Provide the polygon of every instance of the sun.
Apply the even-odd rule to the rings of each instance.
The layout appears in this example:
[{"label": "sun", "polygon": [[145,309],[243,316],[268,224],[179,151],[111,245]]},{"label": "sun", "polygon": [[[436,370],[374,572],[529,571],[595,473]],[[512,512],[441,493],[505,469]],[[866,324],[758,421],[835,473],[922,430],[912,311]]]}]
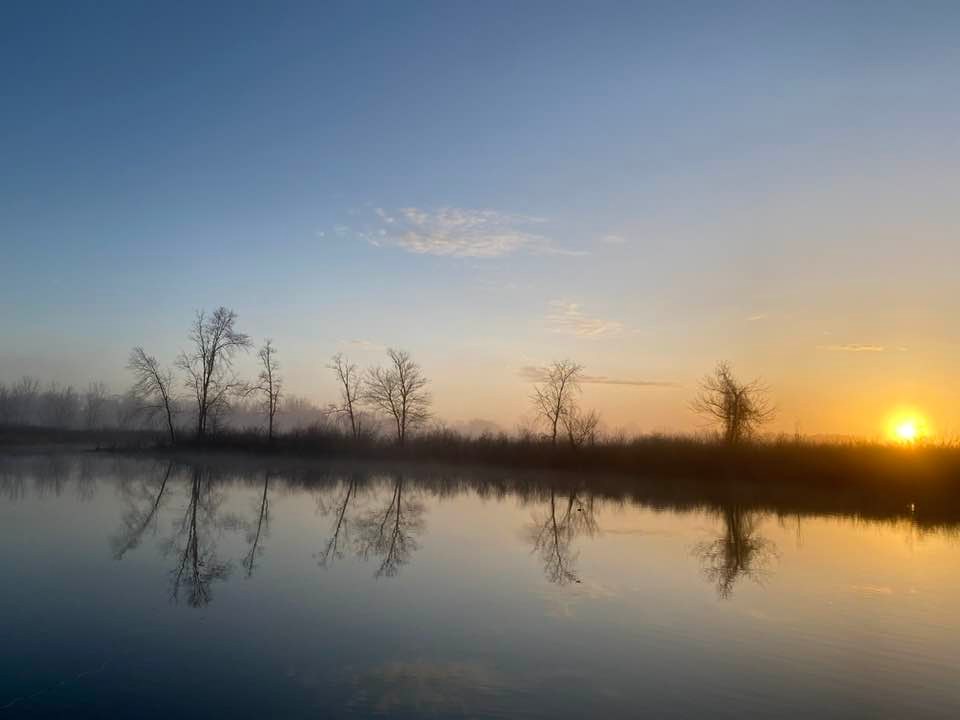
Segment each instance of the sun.
[{"label": "sun", "polygon": [[889,426],[889,434],[892,440],[902,444],[909,445],[915,444],[926,438],[930,434],[926,420],[919,414],[911,412],[909,413],[899,413],[892,417]]},{"label": "sun", "polygon": [[917,423],[913,420],[905,420],[896,426],[895,431],[897,438],[902,442],[914,442],[918,436],[918,430]]}]

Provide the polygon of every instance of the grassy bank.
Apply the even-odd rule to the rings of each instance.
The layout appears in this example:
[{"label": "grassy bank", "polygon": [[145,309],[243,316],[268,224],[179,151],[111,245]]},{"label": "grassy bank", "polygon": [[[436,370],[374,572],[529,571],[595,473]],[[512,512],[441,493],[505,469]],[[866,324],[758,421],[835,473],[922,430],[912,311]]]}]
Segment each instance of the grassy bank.
[{"label": "grassy bank", "polygon": [[[609,439],[575,449],[564,443],[556,446],[532,436],[488,435],[472,438],[449,431],[427,432],[411,438],[403,448],[385,439],[367,437],[356,440],[328,427],[285,432],[269,442],[262,433],[251,431],[227,431],[203,439],[183,438],[176,445],[177,452],[226,451],[277,457],[480,465],[503,468],[601,472],[649,478],[680,478],[712,481],[721,476],[737,476],[739,480],[831,488],[867,487],[889,492],[895,486],[939,488],[945,492],[960,491],[960,445],[898,446],[874,443],[822,444],[791,438],[729,447],[709,440],[680,436],[645,436]],[[0,445],[9,449],[61,445],[103,450],[144,450],[167,453],[171,448],[161,433],[117,430],[88,431],[0,427]]]},{"label": "grassy bank", "polygon": [[18,426],[0,425],[0,451],[24,450],[28,451],[49,447],[68,447],[76,449],[103,450],[142,449],[163,447],[164,436],[157,432],[141,430],[103,429],[72,429],[31,426]]},{"label": "grassy bank", "polygon": [[[269,441],[262,433],[251,431],[227,431],[205,438],[182,438],[175,448],[181,452],[225,451],[274,456],[480,465],[504,468],[592,471],[660,478],[680,477],[709,480],[732,474],[743,480],[835,487],[882,484],[888,488],[896,485],[921,483],[960,491],[960,445],[931,445],[901,446],[873,443],[819,444],[792,438],[728,446],[708,440],[682,436],[642,436],[607,440],[578,448],[563,444],[555,446],[538,438],[490,435],[472,438],[449,431],[427,432],[411,438],[403,448],[387,440],[369,437],[356,440],[328,427],[287,432]],[[171,450],[162,433],[118,430],[88,431],[0,427],[0,447],[33,447],[58,444],[103,450],[145,450],[163,452]]]},{"label": "grassy bank", "polygon": [[260,433],[229,432],[202,440],[188,439],[178,444],[184,449],[212,449],[309,457],[358,458],[382,461],[406,461],[495,466],[505,468],[599,471],[650,477],[715,478],[718,474],[735,473],[743,479],[834,485],[840,484],[917,482],[954,484],[960,491],[960,447],[953,445],[900,446],[871,443],[825,444],[788,439],[742,444],[733,448],[710,440],[681,436],[642,436],[626,439],[611,439],[574,449],[565,443],[555,446],[538,438],[489,435],[471,438],[452,432],[442,431],[420,434],[401,447],[392,442],[368,438],[357,441],[327,430],[304,430],[281,435],[271,443]]}]

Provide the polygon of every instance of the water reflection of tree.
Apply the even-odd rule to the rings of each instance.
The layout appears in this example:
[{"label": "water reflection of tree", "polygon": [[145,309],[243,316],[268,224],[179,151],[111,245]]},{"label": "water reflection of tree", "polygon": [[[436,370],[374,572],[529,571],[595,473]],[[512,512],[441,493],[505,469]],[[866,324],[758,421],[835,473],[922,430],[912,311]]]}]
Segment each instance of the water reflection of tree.
[{"label": "water reflection of tree", "polygon": [[534,514],[528,533],[533,549],[541,559],[547,579],[554,584],[563,585],[580,581],[575,566],[579,554],[572,549],[573,540],[580,535],[592,537],[598,530],[593,496],[574,489],[563,495],[558,495],[556,488],[551,485],[548,505],[543,512]]},{"label": "water reflection of tree", "polygon": [[189,500],[183,516],[175,525],[175,535],[167,544],[167,551],[177,557],[177,564],[172,573],[172,585],[171,596],[174,601],[178,600],[183,589],[187,589],[187,603],[192,607],[203,607],[212,600],[211,587],[213,582],[225,579],[229,575],[231,568],[229,563],[221,562],[216,555],[216,544],[212,534],[217,527],[217,514],[223,498],[214,488],[209,472],[198,468],[193,470],[189,491]]},{"label": "water reflection of tree", "polygon": [[336,493],[333,504],[328,503],[322,495],[318,498],[318,508],[323,516],[332,515],[332,525],[330,537],[323,549],[318,554],[318,564],[323,568],[329,567],[334,561],[342,558],[344,554],[343,548],[349,545],[351,524],[352,517],[350,512],[351,502],[355,504],[359,485],[360,477],[358,473],[352,473],[348,481],[337,485],[334,489]]},{"label": "water reflection of tree", "polygon": [[418,547],[416,537],[423,531],[425,524],[423,517],[425,510],[424,503],[415,497],[410,497],[410,489],[405,487],[404,475],[398,473],[394,475],[388,499],[378,507],[367,511],[356,520],[358,555],[364,560],[374,557],[381,558],[381,563],[374,576],[395,576],[403,565],[409,562]]},{"label": "water reflection of tree", "polygon": [[12,466],[6,462],[0,460],[0,496],[10,503],[21,502],[27,497],[27,477],[25,472],[18,471],[16,466]]},{"label": "water reflection of tree", "polygon": [[92,501],[96,493],[97,482],[94,465],[96,460],[88,455],[80,457],[79,465],[79,469],[76,488],[78,497],[85,502]]},{"label": "water reflection of tree", "polygon": [[243,559],[242,564],[246,571],[247,577],[251,577],[255,568],[255,562],[257,555],[263,552],[261,541],[269,532],[270,517],[269,512],[269,499],[268,492],[271,475],[268,471],[264,475],[264,482],[262,494],[258,506],[257,520],[247,526],[247,539],[249,550]]},{"label": "water reflection of tree", "polygon": [[68,484],[74,464],[74,459],[62,453],[53,452],[43,458],[38,472],[35,476],[34,488],[38,497],[42,498],[49,496],[60,497]]},{"label": "water reflection of tree", "polygon": [[759,526],[763,518],[761,513],[747,511],[736,505],[727,505],[721,512],[724,527],[722,532],[716,539],[695,545],[694,553],[700,558],[705,576],[715,584],[718,596],[725,599],[731,597],[736,584],[743,576],[759,583],[767,573],[770,563],[776,556],[776,545],[759,534]]},{"label": "water reflection of tree", "polygon": [[130,482],[123,483],[120,487],[120,491],[128,506],[121,520],[121,527],[115,535],[110,538],[110,543],[115,559],[120,560],[129,551],[137,547],[148,529],[156,529],[156,519],[164,497],[173,468],[173,462],[169,462],[162,476],[158,477],[148,477],[136,483]]}]

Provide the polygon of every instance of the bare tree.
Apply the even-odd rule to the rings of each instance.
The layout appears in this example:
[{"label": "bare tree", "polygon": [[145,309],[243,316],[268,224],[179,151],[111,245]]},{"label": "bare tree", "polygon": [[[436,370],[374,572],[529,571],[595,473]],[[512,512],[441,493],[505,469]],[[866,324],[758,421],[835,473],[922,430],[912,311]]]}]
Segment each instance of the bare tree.
[{"label": "bare tree", "polygon": [[178,366],[187,373],[186,386],[195,397],[197,416],[197,435],[202,438],[216,423],[218,418],[229,406],[232,395],[243,393],[246,388],[234,375],[232,365],[236,352],[249,350],[253,346],[249,336],[236,330],[235,325],[237,316],[235,312],[221,306],[208,316],[203,310],[197,313],[189,335],[193,348],[190,353],[182,352],[177,362]]},{"label": "bare tree", "polygon": [[[141,410],[141,406],[140,401],[132,389],[129,389],[117,398],[114,416],[115,423],[117,427],[124,428],[130,427]],[[174,409],[178,408],[178,404],[174,403]]]},{"label": "bare tree", "polygon": [[103,427],[105,421],[104,417],[107,405],[109,394],[108,390],[105,384],[101,382],[91,382],[84,394],[83,406],[84,426],[88,429],[95,429]]},{"label": "bare tree", "polygon": [[136,401],[140,409],[152,415],[164,414],[171,443],[176,443],[175,428],[173,420],[176,409],[172,386],[174,379],[172,370],[161,368],[155,356],[149,356],[141,346],[136,346],[131,352],[127,367],[134,375],[134,383],[130,394]]},{"label": "bare tree", "polygon": [[406,351],[389,349],[388,353],[391,363],[387,368],[379,367],[370,369],[365,382],[364,400],[391,418],[395,425],[398,444],[404,446],[409,431],[429,420],[431,397],[426,388],[429,381],[423,375],[420,367],[410,357]]},{"label": "bare tree", "polygon": [[336,353],[327,367],[335,372],[340,386],[340,404],[331,406],[331,411],[348,420],[354,440],[358,440],[362,431],[360,405],[362,398],[361,376],[356,365],[349,362],[342,353]]},{"label": "bare tree", "polygon": [[262,393],[264,397],[264,406],[268,420],[268,440],[272,441],[274,432],[274,421],[279,407],[282,385],[282,379],[279,374],[279,365],[275,358],[276,350],[268,338],[258,354],[262,369],[259,374],[258,384],[253,390]]},{"label": "bare tree", "polygon": [[535,386],[531,400],[538,418],[546,424],[552,444],[557,445],[559,429],[564,417],[575,411],[575,395],[580,392],[580,382],[583,371],[583,366],[569,360],[554,361],[545,371],[542,381]]},{"label": "bare tree", "polygon": [[29,376],[24,376],[12,386],[10,393],[10,423],[15,424],[29,424],[33,421],[40,390],[40,382]]},{"label": "bare tree", "polygon": [[728,445],[735,445],[753,436],[759,427],[773,419],[775,410],[768,397],[768,389],[758,379],[748,383],[739,382],[733,374],[732,367],[728,362],[719,362],[712,374],[705,376],[700,385],[700,392],[691,405],[692,410],[719,426],[724,440]]},{"label": "bare tree", "polygon": [[80,410],[80,400],[72,386],[61,387],[57,382],[51,382],[40,397],[41,403],[41,422],[49,427],[69,428],[74,426]]},{"label": "bare tree", "polygon": [[596,440],[600,419],[600,415],[596,410],[584,411],[572,404],[570,408],[560,416],[571,447],[578,448],[584,445],[593,444]]},{"label": "bare tree", "polygon": [[286,417],[286,426],[296,428],[304,428],[318,426],[326,420],[329,412],[308,399],[285,393],[280,411]]}]

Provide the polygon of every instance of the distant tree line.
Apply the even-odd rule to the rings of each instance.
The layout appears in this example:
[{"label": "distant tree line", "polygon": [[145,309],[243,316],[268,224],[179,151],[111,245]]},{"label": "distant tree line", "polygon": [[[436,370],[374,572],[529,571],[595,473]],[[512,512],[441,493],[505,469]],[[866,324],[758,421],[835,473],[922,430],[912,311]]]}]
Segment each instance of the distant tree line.
[{"label": "distant tree line", "polygon": [[[236,373],[236,358],[254,350],[253,338],[237,329],[237,313],[221,305],[211,313],[198,311],[187,334],[188,346],[167,366],[140,346],[132,348],[126,365],[134,380],[127,393],[111,394],[103,383],[91,383],[83,392],[54,383],[44,386],[34,378],[24,377],[9,387],[0,383],[0,425],[91,429],[145,427],[163,431],[171,444],[186,435],[202,439],[228,427],[265,428],[267,440],[272,443],[282,417],[287,428],[337,424],[354,442],[386,433],[401,447],[433,418],[429,380],[407,350],[388,349],[386,364],[362,369],[338,352],[328,364],[338,386],[339,401],[324,407],[285,393],[277,346],[267,338],[256,352],[259,369],[256,379],[245,380]],[[529,398],[537,428],[532,432],[553,446],[563,444],[576,449],[599,441],[602,419],[597,411],[581,405],[584,366],[570,360],[558,360],[543,368]],[[719,363],[702,381],[691,409],[706,420],[725,444],[735,445],[751,439],[775,415],[767,387],[758,381],[740,382],[728,363]]]},{"label": "distant tree line", "polygon": [[89,429],[93,430],[126,426],[133,422],[138,410],[138,403],[131,396],[111,394],[105,384],[100,382],[91,383],[83,390],[53,382],[43,385],[40,380],[30,376],[25,376],[11,385],[0,383],[0,425],[80,429]]}]

